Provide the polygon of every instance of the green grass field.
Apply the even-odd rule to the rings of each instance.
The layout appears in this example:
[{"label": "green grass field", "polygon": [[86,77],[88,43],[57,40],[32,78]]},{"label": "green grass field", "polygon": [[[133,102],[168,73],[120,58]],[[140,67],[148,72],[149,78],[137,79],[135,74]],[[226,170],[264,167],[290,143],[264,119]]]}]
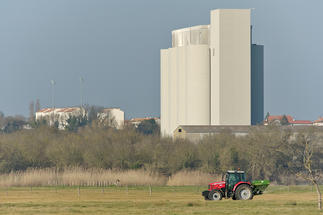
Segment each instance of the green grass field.
[{"label": "green grass field", "polygon": [[79,194],[78,187],[59,188],[46,187],[32,188],[0,188],[0,214],[114,214],[112,215],[125,214],[141,215],[148,214],[162,215],[199,214],[203,215],[212,214],[271,214],[289,214],[293,215],[316,214],[320,214],[317,209],[315,189],[313,192],[311,186],[296,186],[292,187],[274,186],[270,186],[265,194],[260,196],[255,196],[253,200],[249,201],[234,201],[230,199],[219,201],[205,201],[201,195],[201,191],[207,187],[192,187],[152,187],[152,192],[150,196],[149,187],[116,187],[96,188],[81,188]]}]

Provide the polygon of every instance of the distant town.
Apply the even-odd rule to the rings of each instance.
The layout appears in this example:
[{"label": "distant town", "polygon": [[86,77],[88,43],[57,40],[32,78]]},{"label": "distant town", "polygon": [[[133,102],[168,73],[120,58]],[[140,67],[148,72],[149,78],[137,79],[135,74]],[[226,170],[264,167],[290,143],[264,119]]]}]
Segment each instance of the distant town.
[{"label": "distant town", "polygon": [[55,127],[59,130],[68,130],[72,127],[78,128],[83,126],[85,121],[91,121],[95,120],[100,125],[116,129],[123,129],[130,126],[137,128],[142,122],[153,121],[160,128],[160,117],[155,117],[133,118],[126,120],[124,111],[117,107],[109,108],[105,108],[94,106],[65,107],[45,108],[40,109],[39,99],[35,104],[31,102],[29,109],[30,114],[28,118],[21,116],[5,116],[0,111],[0,131],[7,133],[23,129],[32,129],[44,125],[51,127]]},{"label": "distant town", "polygon": [[[30,115],[27,119],[21,116],[10,116],[6,117],[0,112],[0,130],[4,133],[10,133],[14,131],[26,129],[29,130],[41,125],[45,125],[51,127],[55,127],[60,130],[74,130],[83,126],[82,121],[89,121],[91,117],[95,114],[94,119],[101,125],[119,130],[129,127],[138,128],[142,123],[151,122],[155,124],[159,134],[160,130],[160,117],[149,117],[125,119],[125,113],[120,107],[106,108],[99,108],[95,106],[89,107],[75,107],[45,108],[39,109],[39,101],[37,101],[35,107],[33,102],[29,107],[30,109]],[[206,135],[217,134],[228,131],[237,136],[244,136],[248,134],[251,128],[265,126],[281,126],[293,128],[302,128],[310,126],[321,127],[323,126],[323,117],[318,117],[318,119],[313,121],[309,120],[299,120],[290,115],[271,115],[268,112],[264,120],[260,123],[256,125],[180,125],[175,129],[170,137],[175,138],[181,138],[190,140],[194,142],[201,140]]]}]

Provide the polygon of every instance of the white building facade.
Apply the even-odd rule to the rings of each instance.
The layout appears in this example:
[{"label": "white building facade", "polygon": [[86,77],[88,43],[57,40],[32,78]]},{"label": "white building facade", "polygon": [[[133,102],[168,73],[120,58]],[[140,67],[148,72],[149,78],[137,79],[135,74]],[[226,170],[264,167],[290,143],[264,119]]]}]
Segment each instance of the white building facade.
[{"label": "white building facade", "polygon": [[70,107],[66,108],[45,108],[36,112],[35,117],[36,121],[45,120],[51,126],[53,126],[56,122],[59,130],[64,130],[68,124],[68,119],[71,117],[85,117],[86,113],[84,109],[79,107]]},{"label": "white building facade", "polygon": [[211,11],[211,16],[210,25],[204,25],[176,30],[172,31],[172,47],[170,48],[161,50],[161,132],[163,136],[171,136],[176,128],[180,125],[251,125],[251,40],[250,9],[220,9]]},{"label": "white building facade", "polygon": [[[65,108],[45,108],[37,112],[35,117],[36,121],[45,120],[49,126],[54,126],[56,122],[59,130],[65,130],[68,125],[68,120],[72,117],[83,117],[87,119],[88,115],[87,111],[83,108],[79,107],[69,107]],[[110,126],[121,130],[124,126],[124,112],[119,108],[105,108],[100,111],[97,115],[98,120],[108,126]]]},{"label": "white building facade", "polygon": [[124,120],[125,116],[124,111],[123,111],[119,108],[106,108],[101,111],[101,112],[97,114],[98,119],[103,123],[105,123],[109,126],[114,127],[118,129],[122,129],[124,126]]}]

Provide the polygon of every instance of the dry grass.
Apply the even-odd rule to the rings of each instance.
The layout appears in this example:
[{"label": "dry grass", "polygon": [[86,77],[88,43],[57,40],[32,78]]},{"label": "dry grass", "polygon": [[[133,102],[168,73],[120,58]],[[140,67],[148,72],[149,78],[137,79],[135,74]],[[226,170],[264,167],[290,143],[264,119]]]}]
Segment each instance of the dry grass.
[{"label": "dry grass", "polygon": [[98,186],[121,185],[164,185],[166,182],[166,177],[162,176],[158,174],[142,170],[134,170],[120,171],[97,169],[87,169],[87,170],[80,168],[68,168],[63,171],[59,171],[59,172],[54,169],[33,169],[22,172],[13,172],[9,174],[4,174],[0,175],[0,186],[4,187],[21,186],[90,186]]},{"label": "dry grass", "polygon": [[215,176],[210,174],[204,173],[200,171],[183,171],[179,172],[170,177],[167,183],[168,186],[186,186],[190,185],[194,186],[201,185],[206,185],[212,182],[221,180],[221,177],[219,176]]},{"label": "dry grass", "polygon": [[201,190],[198,186],[174,187],[169,186],[159,187],[152,187],[152,194],[150,195],[148,186],[122,187],[111,186],[105,188],[103,193],[101,188],[90,188],[82,187],[78,196],[78,189],[74,187],[60,187],[56,190],[52,188],[36,188],[31,189],[27,187],[13,188],[5,189],[0,187],[0,215],[14,214],[35,215],[59,214],[72,215],[76,214],[113,215],[121,215],[125,214],[140,215],[182,215],[186,214],[207,215],[219,214],[228,215],[236,214],[247,215],[256,215],[260,214],[265,215],[279,214],[294,215],[313,215],[320,214],[317,209],[316,198],[316,193],[311,191],[311,187],[299,186],[293,186],[289,193],[287,187],[269,187],[269,192],[259,196],[255,196],[253,200],[249,201],[236,201],[229,199],[224,199],[220,201],[205,201],[201,195]]}]

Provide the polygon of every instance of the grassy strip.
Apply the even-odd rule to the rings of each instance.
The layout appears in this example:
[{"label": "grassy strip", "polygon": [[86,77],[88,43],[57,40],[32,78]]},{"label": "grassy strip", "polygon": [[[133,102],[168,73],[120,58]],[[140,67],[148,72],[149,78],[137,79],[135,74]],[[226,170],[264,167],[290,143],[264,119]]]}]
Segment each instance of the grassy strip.
[{"label": "grassy strip", "polygon": [[316,207],[316,199],[315,192],[311,192],[311,186],[292,186],[288,192],[288,187],[284,186],[271,186],[264,195],[256,196],[250,201],[235,201],[230,199],[226,199],[217,202],[211,201],[205,201],[200,194],[204,187],[192,186],[154,186],[150,195],[148,186],[137,186],[119,187],[113,186],[105,187],[103,193],[102,188],[96,187],[81,187],[79,194],[77,185],[76,187],[34,187],[32,190],[28,187],[10,187],[8,190],[2,187],[0,190],[0,214],[118,214],[154,214],[158,215],[201,214],[213,214],[217,213],[226,214],[310,214],[318,214]]}]

